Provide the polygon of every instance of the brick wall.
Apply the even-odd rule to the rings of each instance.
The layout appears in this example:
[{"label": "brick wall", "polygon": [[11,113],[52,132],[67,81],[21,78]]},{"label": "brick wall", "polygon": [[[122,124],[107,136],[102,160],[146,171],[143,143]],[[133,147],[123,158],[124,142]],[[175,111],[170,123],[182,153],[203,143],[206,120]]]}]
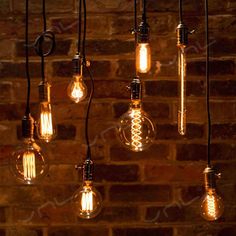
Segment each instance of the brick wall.
[{"label": "brick wall", "polygon": [[[9,155],[20,142],[20,125],[24,110],[26,91],[23,44],[24,40],[24,0],[1,0],[0,14],[0,99],[0,165],[0,236],[144,236],[236,236],[236,202],[234,194],[236,193],[236,144],[236,101],[235,59],[236,51],[236,4],[234,0],[210,0],[210,5],[211,77],[211,107],[213,122],[213,132],[212,157],[216,166],[224,175],[218,184],[220,192],[224,198],[226,210],[222,219],[215,223],[204,222],[199,215],[199,205],[203,190],[202,171],[205,166],[206,152],[206,111],[204,97],[205,93],[204,22],[204,0],[184,1],[185,18],[189,28],[198,30],[190,38],[188,53],[188,80],[187,87],[188,133],[186,137],[180,137],[177,132],[177,92],[175,28],[178,22],[178,0],[148,0],[148,14],[151,33],[153,64],[151,72],[143,77],[144,93],[144,108],[154,119],[157,126],[157,137],[155,143],[148,150],[141,153],[132,153],[122,147],[116,137],[115,126],[117,119],[127,108],[129,101],[129,92],[125,89],[133,75],[134,55],[133,36],[128,33],[133,21],[133,0],[87,0],[88,10],[88,33],[87,50],[95,80],[95,99],[92,106],[90,125],[90,139],[94,144],[92,148],[93,157],[96,161],[96,180],[99,191],[103,194],[104,207],[101,213],[96,219],[85,221],[76,218],[70,203],[72,194],[78,187],[80,178],[74,169],[74,165],[80,163],[85,156],[84,121],[86,102],[75,104],[71,103],[66,94],[66,89],[72,74],[71,59],[76,51],[76,0],[47,0],[48,23],[56,34],[57,48],[55,54],[47,59],[46,66],[47,77],[52,83],[52,98],[58,129],[57,139],[44,147],[51,164],[49,173],[41,183],[33,186],[27,186],[17,183],[9,170]],[[36,118],[38,106],[37,86],[40,80],[40,62],[35,53],[31,50],[32,100],[32,112]],[[41,30],[40,0],[30,0],[30,40],[34,40]]]}]

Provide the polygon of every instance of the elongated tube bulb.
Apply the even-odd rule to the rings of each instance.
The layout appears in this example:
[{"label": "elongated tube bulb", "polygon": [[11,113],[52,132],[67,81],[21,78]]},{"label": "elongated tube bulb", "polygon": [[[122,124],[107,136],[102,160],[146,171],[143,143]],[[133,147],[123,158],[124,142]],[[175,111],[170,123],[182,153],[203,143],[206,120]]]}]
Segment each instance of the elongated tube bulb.
[{"label": "elongated tube bulb", "polygon": [[82,75],[76,74],[75,73],[72,80],[68,86],[67,91],[67,93],[69,97],[73,102],[77,103],[84,100],[86,98],[87,94],[87,87],[84,82],[83,79]]},{"label": "elongated tube bulb", "polygon": [[54,138],[56,134],[56,130],[55,129],[52,115],[52,111],[50,102],[41,102],[40,105],[40,111],[38,125],[38,134],[39,138],[45,141],[45,142],[49,142]]},{"label": "elongated tube bulb", "polygon": [[139,73],[146,73],[150,70],[151,66],[151,49],[149,43],[138,43],[136,47],[136,68]]},{"label": "elongated tube bulb", "polygon": [[88,219],[96,217],[100,212],[101,210],[101,196],[100,194],[93,185],[93,181],[84,181],[84,182],[81,188],[76,191],[73,198],[75,206],[76,215],[81,218]]},{"label": "elongated tube bulb", "polygon": [[142,151],[146,149],[151,145],[155,138],[156,131],[155,126],[153,122],[149,116],[143,111],[140,100],[132,100],[130,106],[129,110],[124,114],[121,117],[119,121],[118,129],[118,133],[121,141],[126,147],[133,151],[137,152]]},{"label": "elongated tube bulb", "polygon": [[185,46],[182,46],[178,48],[178,72],[179,82],[178,80],[179,86],[179,93],[178,112],[178,131],[180,135],[185,135],[186,133],[186,57]]},{"label": "elongated tube bulb", "polygon": [[222,216],[224,209],[224,205],[221,197],[217,194],[215,189],[208,189],[206,193],[203,198],[201,206],[201,215],[205,220],[210,221],[214,221],[218,219]]}]

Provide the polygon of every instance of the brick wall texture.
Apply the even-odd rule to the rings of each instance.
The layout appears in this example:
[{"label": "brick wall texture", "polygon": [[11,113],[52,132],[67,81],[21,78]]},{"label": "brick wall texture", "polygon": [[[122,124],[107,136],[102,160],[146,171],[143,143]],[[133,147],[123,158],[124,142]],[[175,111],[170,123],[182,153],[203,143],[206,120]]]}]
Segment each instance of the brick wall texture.
[{"label": "brick wall texture", "polygon": [[[55,53],[46,59],[46,70],[47,78],[52,84],[52,101],[58,129],[57,139],[49,144],[42,144],[50,162],[49,174],[39,183],[30,187],[17,183],[9,168],[9,158],[11,153],[20,142],[20,125],[24,110],[26,94],[26,83],[24,67],[24,0],[1,0],[0,11],[0,157],[0,236],[196,236],[236,236],[236,230],[236,150],[236,56],[236,0],[209,0],[209,17],[211,50],[210,72],[211,78],[212,146],[212,158],[215,165],[222,173],[222,178],[218,183],[219,191],[225,201],[225,213],[219,221],[212,223],[205,222],[199,215],[199,205],[203,190],[203,178],[202,173],[205,166],[207,129],[206,119],[205,90],[204,0],[184,0],[184,19],[190,29],[196,29],[196,33],[190,36],[188,50],[188,73],[187,92],[188,128],[186,137],[179,137],[177,130],[177,87],[176,46],[175,29],[178,23],[178,0],[147,0],[148,20],[151,27],[152,69],[148,75],[142,76],[144,108],[153,118],[157,127],[157,135],[154,144],[147,150],[141,153],[133,153],[125,149],[118,140],[115,128],[119,116],[126,111],[129,103],[129,92],[126,87],[134,74],[134,55],[133,36],[128,32],[133,24],[133,0],[87,0],[88,10],[88,28],[87,53],[91,63],[91,69],[95,78],[95,98],[92,105],[90,124],[89,128],[93,157],[96,163],[95,170],[96,185],[103,196],[103,210],[97,218],[85,221],[77,218],[71,205],[71,197],[80,184],[81,178],[74,168],[75,164],[81,163],[85,156],[84,121],[87,101],[74,105],[67,96],[66,89],[72,74],[71,59],[76,52],[77,26],[77,5],[75,0],[46,0],[48,28],[52,29],[56,35],[57,47]],[[30,62],[32,81],[31,105],[33,116],[37,117],[38,107],[38,95],[37,86],[40,80],[40,59],[30,49]],[[42,31],[41,0],[30,0],[30,42]],[[141,2],[139,1],[138,14],[141,15]]]}]

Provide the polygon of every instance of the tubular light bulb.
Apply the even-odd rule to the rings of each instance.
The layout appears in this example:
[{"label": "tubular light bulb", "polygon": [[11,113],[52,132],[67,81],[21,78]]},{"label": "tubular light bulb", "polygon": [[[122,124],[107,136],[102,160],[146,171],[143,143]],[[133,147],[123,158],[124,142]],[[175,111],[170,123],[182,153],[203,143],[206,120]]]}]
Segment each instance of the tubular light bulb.
[{"label": "tubular light bulb", "polygon": [[23,146],[19,147],[13,155],[12,159],[11,160],[11,167],[17,179],[27,184],[31,184],[41,177],[46,174],[48,167],[48,166],[47,162],[42,153],[40,148],[34,141],[34,139],[30,138],[25,138],[23,144]]},{"label": "tubular light bulb", "polygon": [[100,194],[93,185],[93,182],[91,181],[84,181],[83,185],[80,189],[75,192],[74,197],[74,201],[75,205],[76,215],[81,218],[88,219],[96,217],[99,213],[101,209],[101,196]]},{"label": "tubular light bulb", "polygon": [[77,103],[85,99],[87,95],[87,88],[83,80],[83,77],[81,75],[77,74],[75,75],[74,75],[72,80],[69,85],[67,91],[69,97],[73,102]]},{"label": "tubular light bulb", "polygon": [[150,70],[151,66],[151,51],[149,43],[138,43],[136,49],[136,68],[139,73],[146,73]]},{"label": "tubular light bulb", "polygon": [[179,95],[178,114],[178,131],[180,135],[185,135],[186,133],[186,57],[185,46],[181,46],[178,50],[178,68],[179,86]]},{"label": "tubular light bulb", "polygon": [[48,102],[41,102],[40,105],[40,115],[38,125],[39,125],[38,130],[38,134],[39,138],[47,142],[50,142],[55,135],[56,132],[54,127],[53,124],[52,113],[51,108],[51,104]]},{"label": "tubular light bulb", "polygon": [[205,220],[210,221],[214,221],[218,219],[222,216],[224,209],[224,205],[221,197],[217,194],[215,189],[208,189],[203,199],[201,206],[201,215]]},{"label": "tubular light bulb", "polygon": [[118,129],[119,136],[121,141],[125,146],[133,151],[137,152],[142,151],[146,149],[151,145],[155,138],[155,126],[150,118],[142,109],[140,100],[132,100],[129,110],[120,118]]}]

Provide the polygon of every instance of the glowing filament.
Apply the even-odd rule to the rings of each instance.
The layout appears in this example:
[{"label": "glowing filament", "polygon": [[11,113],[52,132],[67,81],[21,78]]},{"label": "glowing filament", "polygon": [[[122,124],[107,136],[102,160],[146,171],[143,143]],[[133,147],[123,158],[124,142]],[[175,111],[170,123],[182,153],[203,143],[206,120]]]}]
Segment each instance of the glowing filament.
[{"label": "glowing filament", "polygon": [[40,115],[40,130],[41,136],[45,138],[45,139],[49,138],[53,135],[53,131],[52,116],[51,112],[46,111],[42,111]]},{"label": "glowing filament", "polygon": [[207,198],[207,209],[208,215],[214,218],[216,218],[216,204],[215,197],[213,195],[209,195],[208,193]]},{"label": "glowing filament", "polygon": [[131,126],[131,144],[135,151],[137,151],[142,147],[142,143],[141,141],[142,139],[141,134],[142,136],[142,132],[141,127],[142,129],[141,120],[141,110],[139,109],[133,109],[132,112],[131,117],[132,115]]},{"label": "glowing filament", "polygon": [[28,151],[24,153],[23,158],[23,167],[24,179],[29,180],[30,180],[36,177],[36,173],[35,158],[35,154],[32,152]]},{"label": "glowing filament", "polygon": [[80,86],[82,86],[80,82],[74,82],[73,89],[72,87],[71,97],[78,101],[84,96],[83,88]]},{"label": "glowing filament", "polygon": [[184,48],[180,48],[179,51],[179,66],[178,64],[179,72],[179,84],[180,82],[179,91],[179,97],[180,95],[179,102],[178,121],[178,128],[179,132],[181,135],[185,135],[186,131],[186,93],[185,89],[186,91],[185,85],[186,87],[186,58]]},{"label": "glowing filament", "polygon": [[151,66],[151,52],[149,43],[140,43],[137,45],[136,58],[136,67],[138,72],[142,73],[146,73],[150,70]]},{"label": "glowing filament", "polygon": [[93,211],[93,192],[91,191],[87,191],[89,192],[84,192],[82,195],[81,201],[82,211],[88,212]]}]

